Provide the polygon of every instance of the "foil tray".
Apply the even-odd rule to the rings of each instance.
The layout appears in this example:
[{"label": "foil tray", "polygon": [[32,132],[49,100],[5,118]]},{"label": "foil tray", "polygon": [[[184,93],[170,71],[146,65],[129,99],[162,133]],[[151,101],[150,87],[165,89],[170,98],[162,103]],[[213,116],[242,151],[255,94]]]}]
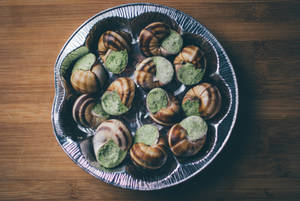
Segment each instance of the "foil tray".
[{"label": "foil tray", "polygon": [[[229,59],[226,53],[220,44],[207,28],[191,17],[178,10],[160,5],[142,3],[122,5],[100,12],[88,20],[75,31],[63,47],[59,54],[54,67],[55,85],[55,96],[52,111],[52,122],[55,136],[58,142],[67,155],[81,168],[98,179],[115,186],[128,189],[148,191],[161,189],[175,185],[187,180],[195,175],[199,173],[211,163],[223,148],[228,140],[236,120],[238,105],[238,89],[235,72]],[[179,159],[170,153],[167,163],[161,170],[149,173],[137,171],[133,166],[129,158],[126,158],[124,162],[119,167],[112,169],[106,169],[102,167],[97,163],[93,154],[93,150],[91,140],[93,136],[93,130],[81,127],[74,122],[71,115],[72,105],[75,98],[70,91],[69,87],[65,80],[61,75],[61,64],[64,58],[73,50],[85,44],[89,33],[99,32],[98,27],[118,29],[119,28],[130,32],[133,37],[133,43],[137,44],[137,37],[141,29],[152,21],[162,21],[167,23],[175,29],[179,30],[186,42],[202,46],[208,54],[208,59],[209,65],[204,80],[215,84],[220,90],[222,97],[222,109],[216,117],[207,122],[209,127],[207,140],[203,149],[195,156],[185,159]],[[180,85],[178,89],[183,88]]]}]

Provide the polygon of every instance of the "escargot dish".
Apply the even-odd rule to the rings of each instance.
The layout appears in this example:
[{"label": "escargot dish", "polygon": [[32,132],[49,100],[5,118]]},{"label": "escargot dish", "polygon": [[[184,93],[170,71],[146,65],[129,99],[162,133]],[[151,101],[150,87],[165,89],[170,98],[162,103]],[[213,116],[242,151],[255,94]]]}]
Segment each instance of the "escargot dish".
[{"label": "escargot dish", "polygon": [[168,126],[171,125],[178,120],[179,116],[180,108],[178,101],[175,97],[167,93],[164,89],[160,88],[153,88],[148,94],[146,98],[146,102],[147,108],[150,113],[150,117],[156,122],[160,124]]},{"label": "escargot dish", "polygon": [[155,57],[150,57],[145,59],[140,63],[136,66],[136,70],[134,73],[134,77],[137,83],[143,88],[149,89],[161,86],[163,86],[171,82],[172,79],[174,74],[174,70],[172,65],[168,60],[163,57],[159,56],[153,56]]},{"label": "escargot dish", "polygon": [[182,102],[182,108],[186,116],[197,115],[202,117],[205,119],[210,119],[214,117],[219,111],[221,107],[222,103],[222,99],[219,91],[217,87],[212,85],[208,83],[203,83],[201,84],[196,86],[190,89],[185,95]]},{"label": "escargot dish", "polygon": [[154,22],[145,27],[141,32],[139,36],[139,44],[140,48],[145,55],[148,56],[155,56],[164,55],[162,56],[174,55],[178,53],[181,49],[183,44],[183,42],[182,38],[180,34],[174,30],[170,28],[170,26],[164,23],[160,22]]},{"label": "escargot dish", "polygon": [[109,116],[103,109],[100,102],[97,101],[96,98],[91,96],[87,94],[83,94],[77,98],[73,106],[72,113],[72,114],[74,121],[82,126],[87,127],[96,128],[98,127],[100,123],[109,118]]},{"label": "escargot dish", "polygon": [[176,72],[176,76],[178,80],[182,83],[186,85],[193,85],[199,83],[202,79],[205,73],[206,69],[206,59],[204,55],[204,53],[199,47],[192,45],[183,48],[181,52],[178,54],[174,60],[174,64]]},{"label": "escargot dish", "polygon": [[116,31],[118,32],[110,31],[106,31],[106,32],[102,34],[99,40],[98,45],[98,50],[100,57],[103,61],[107,70],[115,74],[118,74],[124,71],[127,65],[128,61],[128,55],[130,51],[131,47],[131,41],[132,39],[129,33],[122,31]]},{"label": "escargot dish", "polygon": [[161,168],[166,162],[167,161],[166,142],[162,136],[160,136],[158,129],[154,125],[148,124],[146,124],[138,129],[136,132],[134,139],[134,144],[130,150],[130,156],[134,164],[138,167],[145,169],[153,170]]},{"label": "escargot dish", "polygon": [[135,94],[135,86],[134,82],[130,78],[122,77],[116,80],[110,84],[105,93],[102,95],[101,100],[104,111],[111,115],[120,115],[125,113],[130,110]]},{"label": "escargot dish", "polygon": [[176,156],[186,157],[191,156],[196,154],[200,151],[204,144],[206,139],[207,128],[207,124],[206,123],[201,117],[197,116],[191,116],[186,118],[179,123],[172,126],[167,135],[168,135],[168,143],[171,150]]},{"label": "escargot dish", "polygon": [[96,56],[92,53],[88,53],[77,60],[73,67],[71,77],[70,79],[72,87],[77,91],[81,93],[95,93],[101,90],[103,87],[107,79],[107,74],[102,65],[101,64],[96,62]]},{"label": "escargot dish", "polygon": [[128,151],[132,144],[132,137],[129,131],[125,125],[120,121],[116,119],[111,119],[105,121],[100,124],[96,130],[95,134],[93,138],[93,146],[95,155],[97,160],[99,164],[106,168],[113,168],[119,165],[124,160],[126,156]]}]

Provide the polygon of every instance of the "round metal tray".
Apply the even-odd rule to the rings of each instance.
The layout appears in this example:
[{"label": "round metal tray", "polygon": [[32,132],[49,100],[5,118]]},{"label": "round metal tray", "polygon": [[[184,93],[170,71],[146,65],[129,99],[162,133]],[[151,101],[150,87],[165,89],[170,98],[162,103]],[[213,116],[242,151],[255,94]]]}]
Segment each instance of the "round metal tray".
[{"label": "round metal tray", "polygon": [[[52,111],[52,122],[56,139],[62,148],[71,159],[79,166],[87,172],[97,178],[107,183],[124,188],[138,190],[157,190],[175,185],[187,180],[201,171],[210,164],[222,149],[228,140],[236,120],[238,105],[238,88],[235,74],[231,63],[226,53],[218,41],[206,28],[193,18],[175,9],[160,5],[139,3],[123,5],[106,10],[99,13],[88,20],[75,31],[63,47],[59,54],[54,67],[55,83],[55,96]],[[179,159],[170,153],[167,165],[157,172],[149,174],[137,171],[132,166],[128,157],[121,166],[110,170],[102,168],[95,160],[92,149],[91,140],[94,131],[76,125],[72,119],[71,110],[74,99],[70,94],[60,72],[61,64],[66,55],[78,47],[84,45],[87,36],[96,24],[103,22],[112,26],[125,26],[122,28],[132,32],[133,39],[137,44],[137,34],[143,22],[155,18],[175,24],[180,29],[182,34],[187,34],[187,39],[191,33],[196,38],[194,42],[204,44],[210,52],[211,66],[207,73],[205,81],[211,82],[218,86],[223,97],[222,108],[217,117],[207,122],[209,127],[208,139],[203,149],[196,156],[186,159]]]}]

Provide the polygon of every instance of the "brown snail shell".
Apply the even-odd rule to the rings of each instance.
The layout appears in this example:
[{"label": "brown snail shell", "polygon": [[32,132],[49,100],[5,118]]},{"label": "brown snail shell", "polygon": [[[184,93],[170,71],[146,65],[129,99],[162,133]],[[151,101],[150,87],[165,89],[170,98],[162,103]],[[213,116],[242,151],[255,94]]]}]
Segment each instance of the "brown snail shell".
[{"label": "brown snail shell", "polygon": [[161,50],[163,49],[160,47],[161,43],[162,40],[167,37],[170,33],[170,29],[169,25],[166,24],[161,22],[154,22],[145,27],[141,32],[139,36],[139,44],[140,48],[145,55],[147,56],[151,56],[156,55],[156,56],[161,55],[165,55],[167,53]]},{"label": "brown snail shell", "polygon": [[120,97],[121,101],[126,107],[130,109],[132,105],[133,100],[135,95],[135,85],[134,81],[129,78],[125,77],[120,77],[111,83],[110,85],[107,89],[107,91],[116,91]]},{"label": "brown snail shell", "polygon": [[171,150],[176,156],[181,156],[186,157],[194,155],[200,151],[204,144],[206,139],[206,135],[204,135],[204,137],[197,140],[193,141],[188,140],[187,136],[187,132],[180,124],[176,124],[172,126],[167,135],[168,139],[168,143]]},{"label": "brown snail shell", "polygon": [[126,32],[122,31],[115,31],[117,32],[111,31],[106,31],[106,32],[102,34],[99,40],[98,45],[98,51],[101,59],[105,62],[106,58],[106,57],[109,53],[110,50],[119,51],[126,49],[129,54],[131,47],[131,43],[132,39],[130,34]]},{"label": "brown snail shell", "polygon": [[83,94],[77,98],[73,106],[72,113],[73,118],[75,121],[77,123],[85,127],[97,128],[100,124],[102,122],[107,119],[103,116],[100,116],[94,112],[93,113],[93,108],[97,103],[96,98],[91,96],[87,94]]},{"label": "brown snail shell", "polygon": [[136,70],[134,73],[134,77],[136,81],[142,88],[150,89],[161,86],[165,85],[157,80],[154,80],[155,75],[156,71],[156,67],[153,61],[152,57],[150,57],[145,59],[142,62],[137,65]]},{"label": "brown snail shell", "polygon": [[222,103],[222,98],[218,88],[208,83],[202,83],[190,89],[185,95],[183,99],[182,104],[184,104],[187,100],[191,100],[198,99],[200,103],[198,113],[199,111],[199,115],[205,119],[210,119],[214,117],[219,111],[221,107]]},{"label": "brown snail shell", "polygon": [[73,88],[77,91],[81,93],[86,93],[90,94],[91,93],[95,93],[101,90],[103,87],[107,78],[107,74],[103,67],[100,63],[97,63],[92,66],[91,70],[86,70],[88,71],[82,70],[77,70],[72,73],[70,81]]},{"label": "brown snail shell", "polygon": [[163,108],[161,109],[157,112],[155,114],[151,113],[147,105],[147,108],[150,113],[150,117],[156,122],[159,124],[167,126],[169,126],[173,124],[179,119],[180,107],[179,103],[176,97],[172,95],[168,94],[168,104],[166,108]]},{"label": "brown snail shell", "polygon": [[165,139],[161,136],[160,136],[157,143],[151,146],[147,145],[143,143],[138,143],[134,144],[130,150],[130,155],[133,162],[136,166],[145,169],[153,170],[161,168],[166,162],[167,160],[166,143]]},{"label": "brown snail shell", "polygon": [[207,62],[203,52],[199,47],[192,45],[191,45],[183,48],[181,52],[176,56],[173,63],[174,63],[175,69],[177,72],[179,68],[180,68],[186,63],[193,63],[196,68],[203,69],[204,69],[205,71]]},{"label": "brown snail shell", "polygon": [[109,119],[111,120],[107,120],[101,123],[96,130],[96,134],[101,133],[102,136],[104,136],[105,140],[103,140],[103,144],[108,140],[112,140],[115,144],[119,146],[120,149],[124,151],[128,151],[132,144],[132,136],[127,128],[120,120],[114,119]]}]

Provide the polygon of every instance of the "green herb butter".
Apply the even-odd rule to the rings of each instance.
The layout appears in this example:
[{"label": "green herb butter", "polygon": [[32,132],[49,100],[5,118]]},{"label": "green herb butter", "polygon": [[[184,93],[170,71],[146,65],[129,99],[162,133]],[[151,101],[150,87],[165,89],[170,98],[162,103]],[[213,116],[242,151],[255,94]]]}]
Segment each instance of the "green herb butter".
[{"label": "green herb butter", "polygon": [[105,112],[111,115],[119,115],[123,114],[129,110],[129,108],[128,108],[121,102],[121,98],[120,97],[116,91],[106,91],[103,95],[101,99],[102,105],[103,108]]},{"label": "green herb butter", "polygon": [[187,63],[182,66],[182,67],[178,69],[177,73],[177,77],[179,81],[186,85],[193,85],[198,83],[202,80],[203,76],[204,76],[205,70],[197,68],[192,64],[191,63]]},{"label": "green herb butter", "polygon": [[180,124],[183,128],[187,130],[188,138],[189,140],[193,141],[199,139],[200,139],[206,135],[207,131],[207,125],[205,121],[200,117],[198,116],[190,116],[181,121]]},{"label": "green herb butter", "polygon": [[161,82],[165,84],[169,83],[172,79],[174,74],[174,69],[172,64],[166,58],[159,56],[155,56],[153,57],[152,58],[154,63],[156,67],[156,79],[157,79]]},{"label": "green herb butter", "polygon": [[107,69],[109,71],[115,74],[118,74],[124,71],[125,67],[127,66],[128,60],[128,55],[126,50],[121,50],[123,51],[111,51],[108,55],[105,61],[105,66]]},{"label": "green herb butter", "polygon": [[168,104],[168,96],[166,92],[163,89],[159,88],[154,88],[149,92],[147,96],[146,101],[147,106],[151,113],[155,114],[157,112],[161,109],[164,108],[166,108]]},{"label": "green herb butter", "polygon": [[183,40],[180,34],[177,32],[173,30],[171,30],[169,36],[164,39],[161,46],[162,46],[162,48],[166,50],[168,53],[173,54],[178,54],[181,49],[183,44]]},{"label": "green herb butter", "polygon": [[182,104],[182,108],[186,116],[190,116],[194,115],[198,116],[199,115],[199,111],[200,103],[198,99],[194,99],[192,100],[188,100],[184,102],[186,103]]},{"label": "green herb butter", "polygon": [[137,130],[135,136],[134,143],[143,143],[148,145],[151,146],[157,143],[157,141],[159,137],[159,132],[156,126],[149,124],[145,125],[144,125],[138,129]]},{"label": "green herb butter", "polygon": [[77,70],[82,70],[86,71],[90,70],[93,65],[94,64],[96,60],[96,56],[92,53],[89,53],[79,59],[74,65],[72,72],[76,71]]},{"label": "green herb butter", "polygon": [[93,107],[92,112],[94,113],[99,117],[104,119],[108,119],[109,118],[109,114],[104,111],[102,106],[100,102],[98,103]]},{"label": "green herb butter", "polygon": [[109,140],[97,150],[97,152],[96,157],[98,162],[104,167],[108,168],[112,168],[117,166],[125,159],[127,152],[122,150],[111,140]]}]

